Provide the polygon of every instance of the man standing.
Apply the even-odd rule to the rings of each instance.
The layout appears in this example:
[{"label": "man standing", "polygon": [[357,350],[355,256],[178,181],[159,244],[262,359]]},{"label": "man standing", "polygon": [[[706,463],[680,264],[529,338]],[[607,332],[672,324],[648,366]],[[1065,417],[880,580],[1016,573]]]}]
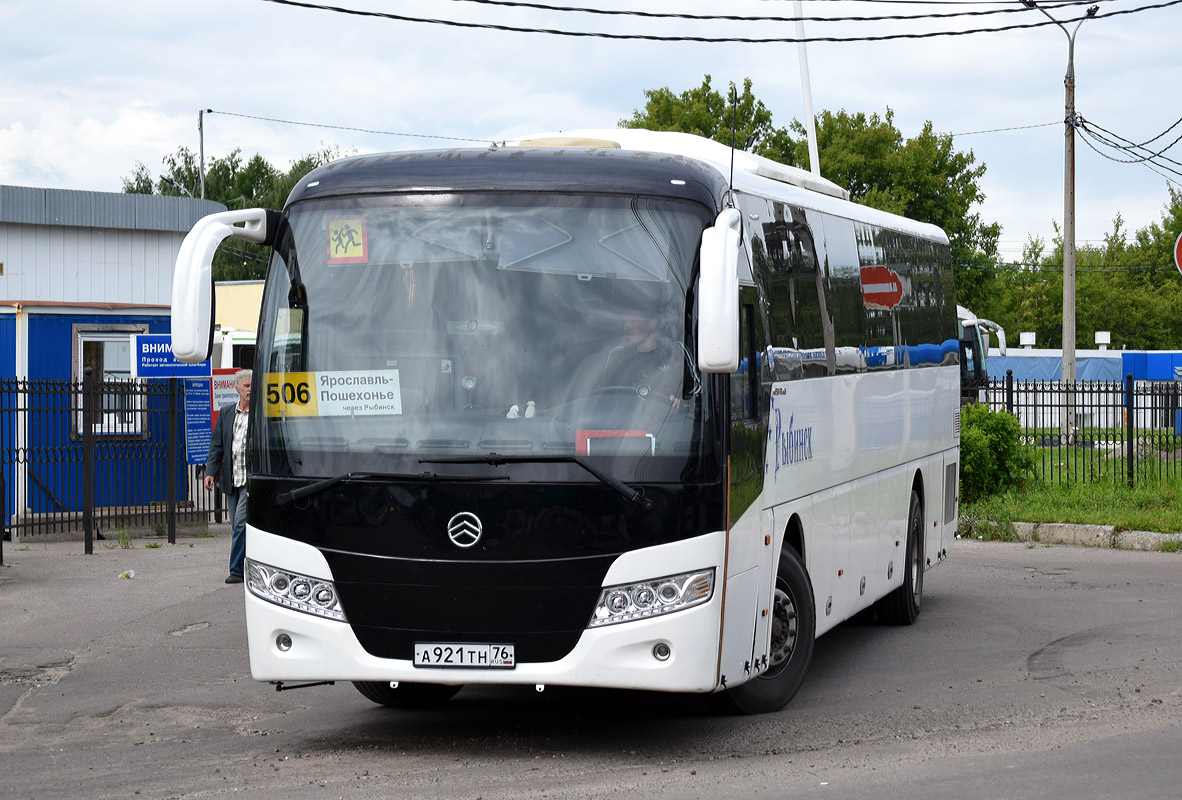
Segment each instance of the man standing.
[{"label": "man standing", "polygon": [[252,378],[252,370],[244,369],[235,374],[235,387],[240,401],[222,407],[213,429],[205,471],[204,486],[209,492],[215,488],[215,475],[226,498],[227,512],[232,524],[232,537],[227,584],[243,582],[245,549],[246,479],[246,449]]}]

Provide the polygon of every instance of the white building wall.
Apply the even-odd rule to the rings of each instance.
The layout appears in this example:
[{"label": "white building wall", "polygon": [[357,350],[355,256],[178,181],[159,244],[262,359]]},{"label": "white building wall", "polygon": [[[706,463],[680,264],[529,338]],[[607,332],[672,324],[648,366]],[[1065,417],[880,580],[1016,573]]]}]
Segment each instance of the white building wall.
[{"label": "white building wall", "polygon": [[0,261],[4,266],[0,281],[0,300],[28,302],[99,303],[117,303],[167,305],[171,302],[172,272],[184,233],[140,231],[0,223]]},{"label": "white building wall", "polygon": [[181,242],[194,223],[204,215],[226,210],[220,203],[184,198],[0,186],[0,303],[38,303],[168,305],[171,301],[172,273]]}]

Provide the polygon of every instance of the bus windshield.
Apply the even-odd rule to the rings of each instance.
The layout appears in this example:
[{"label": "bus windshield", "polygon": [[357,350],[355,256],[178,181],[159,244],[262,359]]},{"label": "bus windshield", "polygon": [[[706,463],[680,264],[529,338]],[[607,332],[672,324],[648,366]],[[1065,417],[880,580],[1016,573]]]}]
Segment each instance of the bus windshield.
[{"label": "bus windshield", "polygon": [[[588,473],[553,456],[590,461],[615,480],[669,482],[702,479],[717,473],[708,384],[698,372],[693,344],[693,269],[702,231],[711,221],[707,209],[689,202],[632,196],[590,196],[526,193],[369,196],[306,201],[290,208],[276,244],[264,300],[254,394],[261,409],[261,435],[254,435],[255,473],[323,478],[357,472],[504,477],[506,463],[530,480],[585,481]],[[513,459],[479,459],[493,452]]]}]

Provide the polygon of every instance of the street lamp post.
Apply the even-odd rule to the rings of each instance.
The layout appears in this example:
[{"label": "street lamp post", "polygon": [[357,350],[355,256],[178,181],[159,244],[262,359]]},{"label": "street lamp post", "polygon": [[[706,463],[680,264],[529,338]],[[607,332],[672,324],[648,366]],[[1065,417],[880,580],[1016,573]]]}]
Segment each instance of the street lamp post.
[{"label": "street lamp post", "polygon": [[[1074,95],[1075,90],[1074,53],[1075,37],[1084,20],[1094,17],[1100,8],[1094,5],[1088,8],[1085,15],[1071,31],[1032,0],[1020,0],[1024,5],[1040,11],[1059,27],[1067,36],[1069,47],[1067,69],[1064,81],[1065,89],[1065,153],[1063,246],[1064,274],[1063,280],[1062,369],[1062,380],[1069,383],[1075,381],[1076,299],[1075,191],[1075,138],[1074,133],[1077,122]],[[1074,420],[1069,418],[1067,427],[1074,428]]]}]

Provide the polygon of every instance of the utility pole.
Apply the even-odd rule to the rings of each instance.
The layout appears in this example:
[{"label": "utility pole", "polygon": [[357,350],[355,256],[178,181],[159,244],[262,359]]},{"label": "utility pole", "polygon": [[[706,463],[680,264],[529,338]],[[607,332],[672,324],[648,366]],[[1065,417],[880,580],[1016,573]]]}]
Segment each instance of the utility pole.
[{"label": "utility pole", "polygon": [[[1074,46],[1076,34],[1084,21],[1095,16],[1100,7],[1092,5],[1071,31],[1042,8],[1033,0],[1020,0],[1026,7],[1038,10],[1059,27],[1067,37],[1069,46],[1067,68],[1064,81],[1065,89],[1065,152],[1063,245],[1063,266],[1062,381],[1073,384],[1076,377],[1075,349],[1076,335],[1076,260],[1075,227],[1075,129],[1078,121],[1075,106]],[[1073,414],[1069,411],[1068,428],[1074,428]]]},{"label": "utility pole", "polygon": [[198,119],[199,143],[199,163],[200,185],[200,193],[201,199],[205,199],[205,181],[204,158],[204,148],[203,117],[204,113],[212,113],[213,109],[203,109],[199,110]]}]

